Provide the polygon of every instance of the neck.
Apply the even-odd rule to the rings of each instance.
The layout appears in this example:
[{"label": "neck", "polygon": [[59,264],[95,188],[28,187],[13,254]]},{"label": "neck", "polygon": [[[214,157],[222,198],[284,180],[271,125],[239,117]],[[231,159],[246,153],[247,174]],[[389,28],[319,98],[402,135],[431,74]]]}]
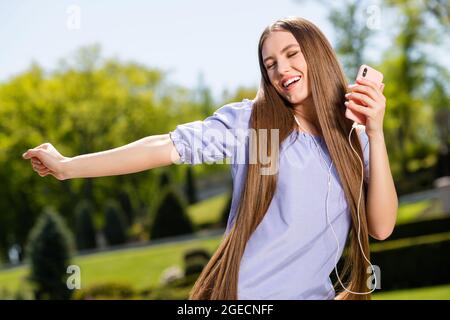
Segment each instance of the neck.
[{"label": "neck", "polygon": [[321,132],[317,116],[317,114],[310,98],[301,104],[295,105],[293,107],[295,116],[302,126],[303,130],[307,130],[309,134],[310,133],[314,135],[318,135],[322,136],[322,132]]}]

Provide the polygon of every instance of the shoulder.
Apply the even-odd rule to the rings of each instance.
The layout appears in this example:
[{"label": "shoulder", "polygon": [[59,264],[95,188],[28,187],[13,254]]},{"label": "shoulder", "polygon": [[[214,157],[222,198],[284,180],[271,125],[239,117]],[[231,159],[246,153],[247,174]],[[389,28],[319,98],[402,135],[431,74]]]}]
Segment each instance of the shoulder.
[{"label": "shoulder", "polygon": [[219,120],[224,122],[229,127],[240,128],[244,127],[248,127],[248,125],[254,101],[248,99],[244,99],[239,102],[233,102],[226,104],[219,108],[214,112],[213,117]]},{"label": "shoulder", "polygon": [[214,113],[227,113],[235,115],[240,115],[243,113],[241,112],[251,111],[251,109],[253,105],[253,100],[245,99],[241,100],[243,101],[237,102],[232,102],[224,105],[216,110]]}]

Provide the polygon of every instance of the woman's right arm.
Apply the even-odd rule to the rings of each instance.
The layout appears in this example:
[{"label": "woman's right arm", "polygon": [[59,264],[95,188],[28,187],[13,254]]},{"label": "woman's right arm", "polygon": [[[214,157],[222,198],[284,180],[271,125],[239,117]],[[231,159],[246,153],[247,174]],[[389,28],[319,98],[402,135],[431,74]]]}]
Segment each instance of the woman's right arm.
[{"label": "woman's right arm", "polygon": [[23,154],[23,159],[32,159],[33,168],[42,176],[51,174],[60,180],[76,178],[83,178],[109,176],[128,174],[168,165],[179,162],[180,157],[168,133],[146,137],[126,145],[116,148],[100,152],[81,155],[70,158],[62,156],[51,144],[47,143],[33,149],[29,150]]}]

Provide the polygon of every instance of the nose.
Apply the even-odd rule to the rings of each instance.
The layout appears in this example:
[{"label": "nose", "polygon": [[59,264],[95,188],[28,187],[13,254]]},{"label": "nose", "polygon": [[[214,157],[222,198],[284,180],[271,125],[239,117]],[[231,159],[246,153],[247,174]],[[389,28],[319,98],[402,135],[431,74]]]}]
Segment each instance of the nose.
[{"label": "nose", "polygon": [[277,70],[278,74],[282,75],[290,70],[291,67],[289,61],[285,60],[281,60],[277,62]]}]

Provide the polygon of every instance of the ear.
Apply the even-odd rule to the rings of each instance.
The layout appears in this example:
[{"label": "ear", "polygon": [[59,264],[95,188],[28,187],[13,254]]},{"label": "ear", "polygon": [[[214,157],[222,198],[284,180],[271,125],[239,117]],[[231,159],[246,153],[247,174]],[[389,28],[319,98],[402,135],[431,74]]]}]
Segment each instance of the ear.
[{"label": "ear", "polygon": [[382,91],[383,93],[385,85],[383,82],[380,86],[381,93]]}]

